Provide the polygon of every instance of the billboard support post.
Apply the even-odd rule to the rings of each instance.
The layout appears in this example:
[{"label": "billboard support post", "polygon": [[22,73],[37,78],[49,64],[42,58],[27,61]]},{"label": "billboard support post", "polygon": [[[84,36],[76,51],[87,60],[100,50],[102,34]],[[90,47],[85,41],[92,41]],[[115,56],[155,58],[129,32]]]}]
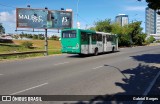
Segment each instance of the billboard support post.
[{"label": "billboard support post", "polygon": [[45,29],[45,52],[46,50],[45,56],[48,56],[48,44],[47,33],[47,29]]}]

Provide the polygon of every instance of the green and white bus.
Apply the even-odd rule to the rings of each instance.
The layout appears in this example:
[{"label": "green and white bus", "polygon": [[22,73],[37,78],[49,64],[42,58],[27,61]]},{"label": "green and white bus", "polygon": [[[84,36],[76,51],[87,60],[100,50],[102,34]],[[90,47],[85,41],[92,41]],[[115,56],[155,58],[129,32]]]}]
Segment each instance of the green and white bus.
[{"label": "green and white bus", "polygon": [[110,33],[98,32],[89,30],[77,29],[65,29],[61,31],[61,37],[62,53],[66,53],[79,54],[91,54],[98,55],[100,53],[112,51],[114,51],[118,50],[118,40],[117,36]]}]

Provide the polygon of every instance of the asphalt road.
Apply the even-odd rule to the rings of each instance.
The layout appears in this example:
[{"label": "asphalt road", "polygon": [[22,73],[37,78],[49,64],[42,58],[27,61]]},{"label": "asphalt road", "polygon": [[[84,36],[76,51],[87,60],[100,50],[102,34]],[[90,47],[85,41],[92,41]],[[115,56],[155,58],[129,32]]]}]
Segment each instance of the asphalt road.
[{"label": "asphalt road", "polygon": [[[66,54],[58,56],[52,56],[22,60],[13,61],[5,62],[0,62],[0,95],[85,95],[96,95],[93,99],[88,102],[80,101],[82,102],[75,102],[78,104],[96,104],[93,102],[98,99],[101,103],[104,102],[108,95],[109,96],[124,95],[124,97],[131,95],[148,95],[153,90],[152,86],[155,86],[156,80],[159,76],[160,72],[160,46],[145,46],[141,47],[137,47],[120,49],[119,52],[102,54],[98,56],[94,56],[80,57],[77,55],[70,54]],[[107,104],[123,104],[128,103],[123,101],[117,101],[113,102],[108,100]],[[47,103],[51,104],[53,103],[57,104],[57,102],[44,102],[41,104],[45,104]],[[144,103],[142,102],[134,101],[129,103]],[[8,104],[8,102],[0,102],[1,103]],[[16,104],[18,102],[11,102]],[[40,104],[35,102],[34,102],[34,104]],[[105,95],[103,96],[97,96],[99,95]],[[159,91],[157,87],[157,91]],[[32,104],[31,102],[28,104]]]}]

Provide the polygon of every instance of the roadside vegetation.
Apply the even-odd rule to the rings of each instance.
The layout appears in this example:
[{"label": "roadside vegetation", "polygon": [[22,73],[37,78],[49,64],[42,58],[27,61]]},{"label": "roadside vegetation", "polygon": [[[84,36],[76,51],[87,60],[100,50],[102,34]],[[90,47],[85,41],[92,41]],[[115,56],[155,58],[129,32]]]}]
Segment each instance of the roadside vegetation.
[{"label": "roadside vegetation", "polygon": [[[24,40],[13,40],[12,43],[0,43],[0,53],[9,53],[18,52],[29,51],[44,50],[44,42],[45,44],[44,40],[26,40],[28,41]],[[50,54],[59,53],[60,53],[61,45],[60,46],[60,41],[50,40],[48,40],[48,49]]]},{"label": "roadside vegetation", "polygon": [[[119,43],[118,43],[120,47],[139,46],[146,45],[151,43],[155,41],[155,40],[153,36],[146,38],[147,35],[141,31],[144,29],[141,26],[141,21],[136,21],[124,26],[121,26],[117,23],[113,23],[112,24],[111,19],[104,19],[106,20],[101,20],[97,21],[94,23],[94,27],[91,27],[90,30],[93,30],[103,32],[107,32],[115,34],[117,34],[119,41]],[[4,41],[0,41],[0,54],[7,53],[21,52],[32,51],[40,51],[44,50],[44,45],[45,41],[44,38],[44,34],[27,34],[22,32],[22,33],[18,35],[14,35],[14,38],[19,40]],[[56,54],[60,54],[61,52],[61,45],[59,39],[59,37],[55,35],[53,35],[49,38],[48,39],[48,51],[49,55]],[[5,59],[22,58],[40,56],[45,56],[41,53],[37,53],[39,54],[29,54],[25,55],[7,56],[4,57],[0,56],[0,60]],[[0,33],[5,33],[5,30],[1,23],[0,26]],[[29,40],[23,40],[24,38]]]},{"label": "roadside vegetation", "polygon": [[[13,40],[12,42],[8,43],[4,43],[0,42],[0,54],[9,53],[23,52],[32,51],[40,51],[44,50],[44,42],[45,44],[44,40],[26,40],[28,41],[24,40]],[[48,51],[49,55],[57,54],[61,54],[61,46],[60,41],[54,40],[48,40]],[[22,58],[33,57],[40,56],[44,56],[44,54],[42,53],[36,53],[32,54],[21,55],[11,56],[0,56],[0,60],[9,59]]]},{"label": "roadside vegetation", "polygon": [[[44,38],[44,34],[31,34],[23,33],[22,31],[22,33],[18,35],[14,35],[11,37],[15,39],[14,40],[6,39],[0,39],[0,54],[12,53],[23,52],[41,51],[44,51],[44,45],[45,41]],[[48,53],[49,55],[56,54],[61,54],[61,45],[59,39],[59,37],[55,35],[52,35],[52,36],[48,38]],[[30,57],[43,56],[45,55],[42,53],[35,53],[33,54],[18,55],[6,56],[0,56],[0,61],[6,59],[24,58]],[[2,24],[1,22],[0,24],[0,36],[3,36],[4,32],[5,34],[5,29]]]},{"label": "roadside vegetation", "polygon": [[141,26],[141,21],[139,21],[133,22],[127,25],[123,26],[121,26],[117,23],[113,23],[112,24],[111,19],[104,19],[106,20],[101,20],[97,21],[94,23],[94,27],[91,27],[90,30],[100,31],[105,32],[116,34],[117,34],[119,41],[119,43],[118,43],[120,47],[138,46],[146,45],[152,43],[153,41],[153,37],[148,37],[150,38],[146,39],[147,35],[141,31],[144,29]]}]

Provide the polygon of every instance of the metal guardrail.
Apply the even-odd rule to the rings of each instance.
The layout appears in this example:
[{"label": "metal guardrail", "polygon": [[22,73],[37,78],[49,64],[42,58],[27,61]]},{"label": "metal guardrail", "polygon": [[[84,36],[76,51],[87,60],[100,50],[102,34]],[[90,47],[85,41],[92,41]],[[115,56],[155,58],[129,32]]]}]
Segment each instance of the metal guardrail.
[{"label": "metal guardrail", "polygon": [[9,53],[0,54],[0,56],[5,56],[18,55],[30,54],[37,53],[46,53],[46,51],[28,51],[26,52],[21,52]]}]

